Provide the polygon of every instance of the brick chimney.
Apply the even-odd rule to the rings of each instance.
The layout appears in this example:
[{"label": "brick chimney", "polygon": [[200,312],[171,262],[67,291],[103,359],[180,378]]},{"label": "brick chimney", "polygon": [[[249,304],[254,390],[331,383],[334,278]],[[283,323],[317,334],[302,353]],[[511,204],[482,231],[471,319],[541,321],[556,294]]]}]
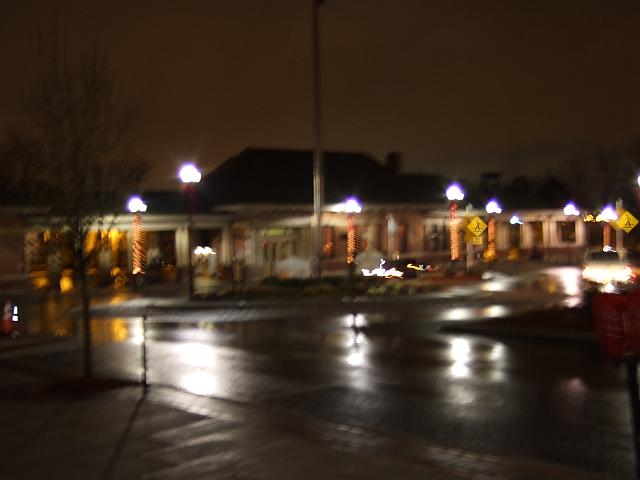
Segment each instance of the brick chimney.
[{"label": "brick chimney", "polygon": [[391,152],[386,155],[385,160],[385,167],[390,173],[397,176],[400,172],[402,164],[402,155],[398,152]]}]

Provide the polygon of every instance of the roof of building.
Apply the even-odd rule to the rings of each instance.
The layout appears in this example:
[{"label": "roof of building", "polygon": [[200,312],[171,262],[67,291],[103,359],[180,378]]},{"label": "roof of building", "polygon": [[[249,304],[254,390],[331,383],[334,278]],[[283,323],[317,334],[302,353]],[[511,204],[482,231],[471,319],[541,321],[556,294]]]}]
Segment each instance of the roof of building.
[{"label": "roof of building", "polygon": [[[204,201],[213,206],[248,204],[286,204],[297,205],[313,203],[313,152],[306,150],[288,150],[247,148],[224,163],[204,178],[199,188]],[[447,182],[446,178],[434,175],[404,175],[394,172],[392,168],[382,164],[368,154],[348,152],[325,152],[324,157],[324,200],[328,204],[341,202],[352,195],[365,204],[441,204],[444,200],[443,193]]]}]

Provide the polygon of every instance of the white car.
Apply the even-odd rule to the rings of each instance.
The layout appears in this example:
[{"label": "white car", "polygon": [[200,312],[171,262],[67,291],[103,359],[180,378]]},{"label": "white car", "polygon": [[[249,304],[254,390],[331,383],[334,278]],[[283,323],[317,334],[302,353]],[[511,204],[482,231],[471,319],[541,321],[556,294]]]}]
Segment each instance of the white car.
[{"label": "white car", "polygon": [[599,250],[594,250],[586,253],[583,264],[582,277],[584,283],[588,290],[595,290],[608,292],[619,291],[628,288],[635,282],[636,276],[630,263],[621,255],[617,251],[611,250],[607,251]]}]

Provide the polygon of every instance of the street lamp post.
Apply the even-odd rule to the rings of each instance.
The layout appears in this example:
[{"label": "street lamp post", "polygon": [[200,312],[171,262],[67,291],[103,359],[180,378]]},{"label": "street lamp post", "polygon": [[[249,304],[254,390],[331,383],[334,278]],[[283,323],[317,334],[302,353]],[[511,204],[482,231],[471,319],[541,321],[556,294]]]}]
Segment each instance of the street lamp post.
[{"label": "street lamp post", "polygon": [[324,196],[324,186],[322,144],[321,101],[320,62],[320,38],[319,17],[321,0],[312,0],[312,25],[313,103],[314,152],[313,185],[313,205],[314,209],[313,224],[313,248],[314,252],[313,267],[313,274],[316,279],[320,279],[322,274],[323,245],[322,228],[322,216]]},{"label": "street lamp post", "polygon": [[138,279],[145,274],[145,244],[144,232],[142,228],[142,218],[141,213],[146,212],[147,206],[140,197],[134,196],[129,199],[128,206],[129,211],[133,214],[132,235],[132,274],[134,278],[134,285],[137,289],[139,283]]},{"label": "street lamp post", "polygon": [[490,215],[487,226],[487,257],[489,261],[495,260],[497,255],[496,240],[496,222],[494,214],[499,214],[503,211],[496,200],[490,200],[486,206],[486,212]]},{"label": "street lamp post", "polygon": [[456,184],[453,184],[447,188],[446,195],[450,203],[449,215],[450,217],[450,257],[452,261],[457,261],[460,257],[460,248],[458,224],[457,213],[458,206],[457,201],[462,201],[464,198],[464,194],[460,187]]},{"label": "street lamp post", "polygon": [[179,172],[179,176],[183,185],[188,198],[188,210],[187,233],[188,261],[187,271],[188,275],[188,290],[189,298],[193,297],[194,291],[194,286],[192,254],[192,238],[193,216],[195,212],[196,202],[196,185],[201,181],[201,173],[193,164],[189,163],[183,165]]}]

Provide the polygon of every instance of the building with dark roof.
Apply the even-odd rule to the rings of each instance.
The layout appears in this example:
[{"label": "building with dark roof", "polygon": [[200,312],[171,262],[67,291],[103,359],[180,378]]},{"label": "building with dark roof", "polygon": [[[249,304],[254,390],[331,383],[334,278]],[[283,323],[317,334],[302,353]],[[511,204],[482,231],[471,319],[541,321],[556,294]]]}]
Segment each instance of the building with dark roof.
[{"label": "building with dark roof", "polygon": [[[206,175],[198,185],[192,215],[188,215],[190,205],[184,192],[145,192],[142,196],[149,208],[142,218],[146,234],[146,260],[149,276],[155,271],[170,272],[164,277],[177,278],[189,263],[190,251],[195,252],[197,278],[206,284],[211,278],[228,277],[230,271],[242,272],[242,279],[255,280],[277,274],[279,262],[293,258],[309,263],[313,255],[313,155],[311,151],[281,149],[247,148]],[[325,187],[322,236],[323,270],[326,274],[346,273],[347,242],[351,240],[358,252],[367,252],[370,258],[415,261],[426,264],[439,264],[448,261],[450,245],[450,214],[445,194],[449,180],[441,175],[403,174],[399,155],[391,153],[383,163],[365,153],[343,152],[326,152],[324,156]],[[523,254],[542,253],[546,258],[567,261],[579,258],[587,242],[584,223],[568,217],[558,208],[503,213],[495,215],[498,252],[518,250]],[[97,256],[95,268],[107,271],[116,267],[126,269],[131,263],[132,217],[120,214],[114,221],[108,244],[113,251]],[[460,247],[463,257],[476,258],[482,255],[486,242],[486,232],[472,245],[465,228],[466,222],[477,215],[488,221],[485,211],[468,209],[463,202],[459,211]],[[363,210],[350,220],[355,229],[349,233],[349,219],[341,205],[349,197],[358,198]],[[27,269],[46,268],[47,256],[36,248],[25,255]],[[30,232],[30,245],[40,245],[46,253],[46,235]],[[512,213],[518,213],[523,223],[510,224]]]},{"label": "building with dark roof", "polygon": [[[284,150],[247,148],[204,177],[200,187],[201,194],[215,211],[228,206],[247,205],[306,205],[311,207],[313,202],[313,152],[304,150]],[[396,165],[383,164],[366,153],[338,152],[326,152],[324,156],[324,199],[326,204],[337,204],[349,197],[356,197],[364,204],[373,206],[398,203],[440,206],[444,200],[443,192],[448,180],[444,177],[431,175],[404,175],[395,171]]]}]

